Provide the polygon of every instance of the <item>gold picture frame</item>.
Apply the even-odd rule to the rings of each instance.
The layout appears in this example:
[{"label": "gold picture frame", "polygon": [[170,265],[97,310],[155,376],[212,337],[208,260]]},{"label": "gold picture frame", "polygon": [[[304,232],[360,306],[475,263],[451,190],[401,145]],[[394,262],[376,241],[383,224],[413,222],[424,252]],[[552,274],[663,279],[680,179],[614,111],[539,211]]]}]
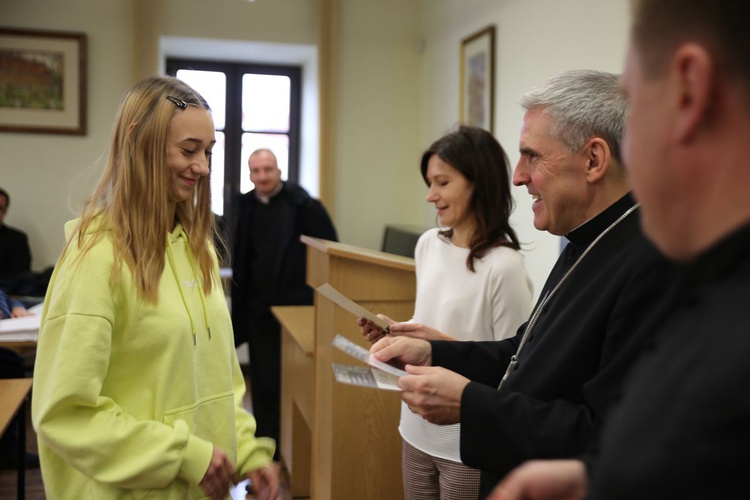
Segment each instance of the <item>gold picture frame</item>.
[{"label": "gold picture frame", "polygon": [[0,28],[0,132],[46,133],[80,135],[86,135],[86,62],[87,36],[81,33]]},{"label": "gold picture frame", "polygon": [[494,85],[495,63],[495,26],[489,26],[461,40],[460,69],[460,122],[463,124],[482,128],[494,134]]}]

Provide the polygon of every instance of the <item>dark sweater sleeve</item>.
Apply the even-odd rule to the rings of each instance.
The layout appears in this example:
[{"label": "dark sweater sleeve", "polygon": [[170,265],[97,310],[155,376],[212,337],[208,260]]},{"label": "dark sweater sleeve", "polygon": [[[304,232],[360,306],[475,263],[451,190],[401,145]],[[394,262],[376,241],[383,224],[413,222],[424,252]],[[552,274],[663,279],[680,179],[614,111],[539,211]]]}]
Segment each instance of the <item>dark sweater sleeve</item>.
[{"label": "dark sweater sleeve", "polygon": [[461,458],[465,464],[487,471],[505,472],[520,464],[527,457],[560,458],[570,456],[564,451],[571,449],[573,441],[590,441],[599,419],[587,405],[573,403],[562,399],[546,402],[522,393],[511,391],[497,391],[496,387],[492,387],[472,381],[463,391],[461,403]]},{"label": "dark sweater sleeve", "polygon": [[[512,390],[499,391],[495,388],[472,382],[464,389],[461,404],[461,457],[464,464],[502,475],[525,460],[536,458],[566,458],[579,456],[594,449],[603,421],[607,418],[609,410],[621,394],[623,382],[635,359],[652,341],[653,333],[664,317],[663,312],[670,307],[678,287],[665,287],[659,284],[671,282],[677,270],[650,250],[643,257],[648,263],[632,273],[620,291],[603,327],[602,342],[595,350],[600,353],[597,370],[580,388],[580,399],[556,397],[550,398],[538,397]],[[544,374],[527,372],[525,378],[533,380]],[[545,379],[544,386],[554,382]]]},{"label": "dark sweater sleeve", "polygon": [[443,367],[460,374],[469,379],[496,389],[512,356],[517,349],[516,340],[518,336],[500,341],[485,341],[481,342],[465,341],[431,341],[432,351],[432,365]]}]

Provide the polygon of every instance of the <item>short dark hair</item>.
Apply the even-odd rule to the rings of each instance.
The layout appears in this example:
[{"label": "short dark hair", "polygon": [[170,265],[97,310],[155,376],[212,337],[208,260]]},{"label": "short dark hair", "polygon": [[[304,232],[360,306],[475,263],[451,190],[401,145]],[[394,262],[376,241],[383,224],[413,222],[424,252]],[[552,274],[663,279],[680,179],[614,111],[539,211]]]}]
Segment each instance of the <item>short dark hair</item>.
[{"label": "short dark hair", "polygon": [[6,190],[5,190],[2,188],[0,188],[0,196],[4,196],[6,199],[6,210],[10,204],[10,197]]},{"label": "short dark hair", "polygon": [[[501,145],[489,132],[476,127],[463,126],[437,140],[423,153],[421,161],[421,173],[428,186],[427,171],[429,159],[434,155],[460,172],[474,187],[468,207],[476,221],[476,230],[469,243],[470,252],[467,261],[467,268],[474,272],[474,259],[480,259],[491,249],[497,246],[505,246],[518,250],[520,245],[516,234],[510,225],[509,220],[513,207],[513,201],[510,190],[510,168],[507,156]],[[450,228],[439,232],[443,238],[450,238],[454,232]]]},{"label": "short dark hair", "polygon": [[699,43],[711,52],[712,56],[729,76],[741,80],[746,85],[750,85],[750,31],[747,26],[750,15],[750,2],[745,0],[631,0],[633,12],[632,39],[643,61],[643,69],[648,76],[659,75],[665,66],[666,60],[679,44],[689,40]]}]

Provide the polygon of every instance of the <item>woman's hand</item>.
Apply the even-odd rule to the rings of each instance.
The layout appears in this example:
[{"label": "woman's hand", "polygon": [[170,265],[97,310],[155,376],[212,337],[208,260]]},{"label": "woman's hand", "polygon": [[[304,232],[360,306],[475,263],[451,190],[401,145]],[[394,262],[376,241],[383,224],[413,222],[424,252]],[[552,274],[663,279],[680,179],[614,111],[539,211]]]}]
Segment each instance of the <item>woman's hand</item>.
[{"label": "woman's hand", "polygon": [[[364,338],[369,342],[373,343],[387,335],[388,332],[378,327],[371,321],[361,317],[357,319],[357,325],[361,328],[361,332]],[[378,313],[378,317],[388,322],[391,326],[398,323],[384,315]]]},{"label": "woman's hand", "polygon": [[387,335],[409,337],[427,340],[454,340],[456,339],[435,329],[422,324],[403,322],[397,322],[381,314],[376,315],[389,323],[388,329],[384,330],[375,325],[370,321],[364,318],[358,318],[357,325],[361,327],[361,332],[367,341],[374,343]]},{"label": "woman's hand", "polygon": [[391,323],[388,333],[393,336],[405,336],[427,340],[456,340],[454,338],[426,325],[415,323]]},{"label": "woman's hand", "polygon": [[279,492],[280,479],[279,478],[279,468],[275,463],[271,463],[265,466],[248,473],[247,476],[251,481],[256,494],[255,498],[259,500],[276,500]]},{"label": "woman's hand", "polygon": [[212,457],[207,470],[199,485],[212,500],[224,500],[228,495],[229,490],[236,482],[236,474],[235,467],[221,449],[214,447]]}]

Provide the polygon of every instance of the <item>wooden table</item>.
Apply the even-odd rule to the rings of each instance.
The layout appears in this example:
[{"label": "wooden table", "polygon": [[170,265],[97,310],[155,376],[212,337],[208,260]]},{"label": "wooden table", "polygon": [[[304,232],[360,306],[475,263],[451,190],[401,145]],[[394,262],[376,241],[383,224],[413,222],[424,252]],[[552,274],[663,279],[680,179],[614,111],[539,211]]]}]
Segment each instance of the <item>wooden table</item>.
[{"label": "wooden table", "polygon": [[35,352],[37,348],[37,341],[0,341],[0,347],[8,349],[13,351],[22,356],[26,354]]},{"label": "wooden table", "polygon": [[17,416],[19,437],[18,448],[18,479],[17,483],[18,499],[25,499],[25,476],[26,470],[25,466],[26,444],[26,420],[25,409],[27,398],[32,386],[32,378],[25,378],[23,379],[0,379],[0,436],[2,436],[14,418]]}]

